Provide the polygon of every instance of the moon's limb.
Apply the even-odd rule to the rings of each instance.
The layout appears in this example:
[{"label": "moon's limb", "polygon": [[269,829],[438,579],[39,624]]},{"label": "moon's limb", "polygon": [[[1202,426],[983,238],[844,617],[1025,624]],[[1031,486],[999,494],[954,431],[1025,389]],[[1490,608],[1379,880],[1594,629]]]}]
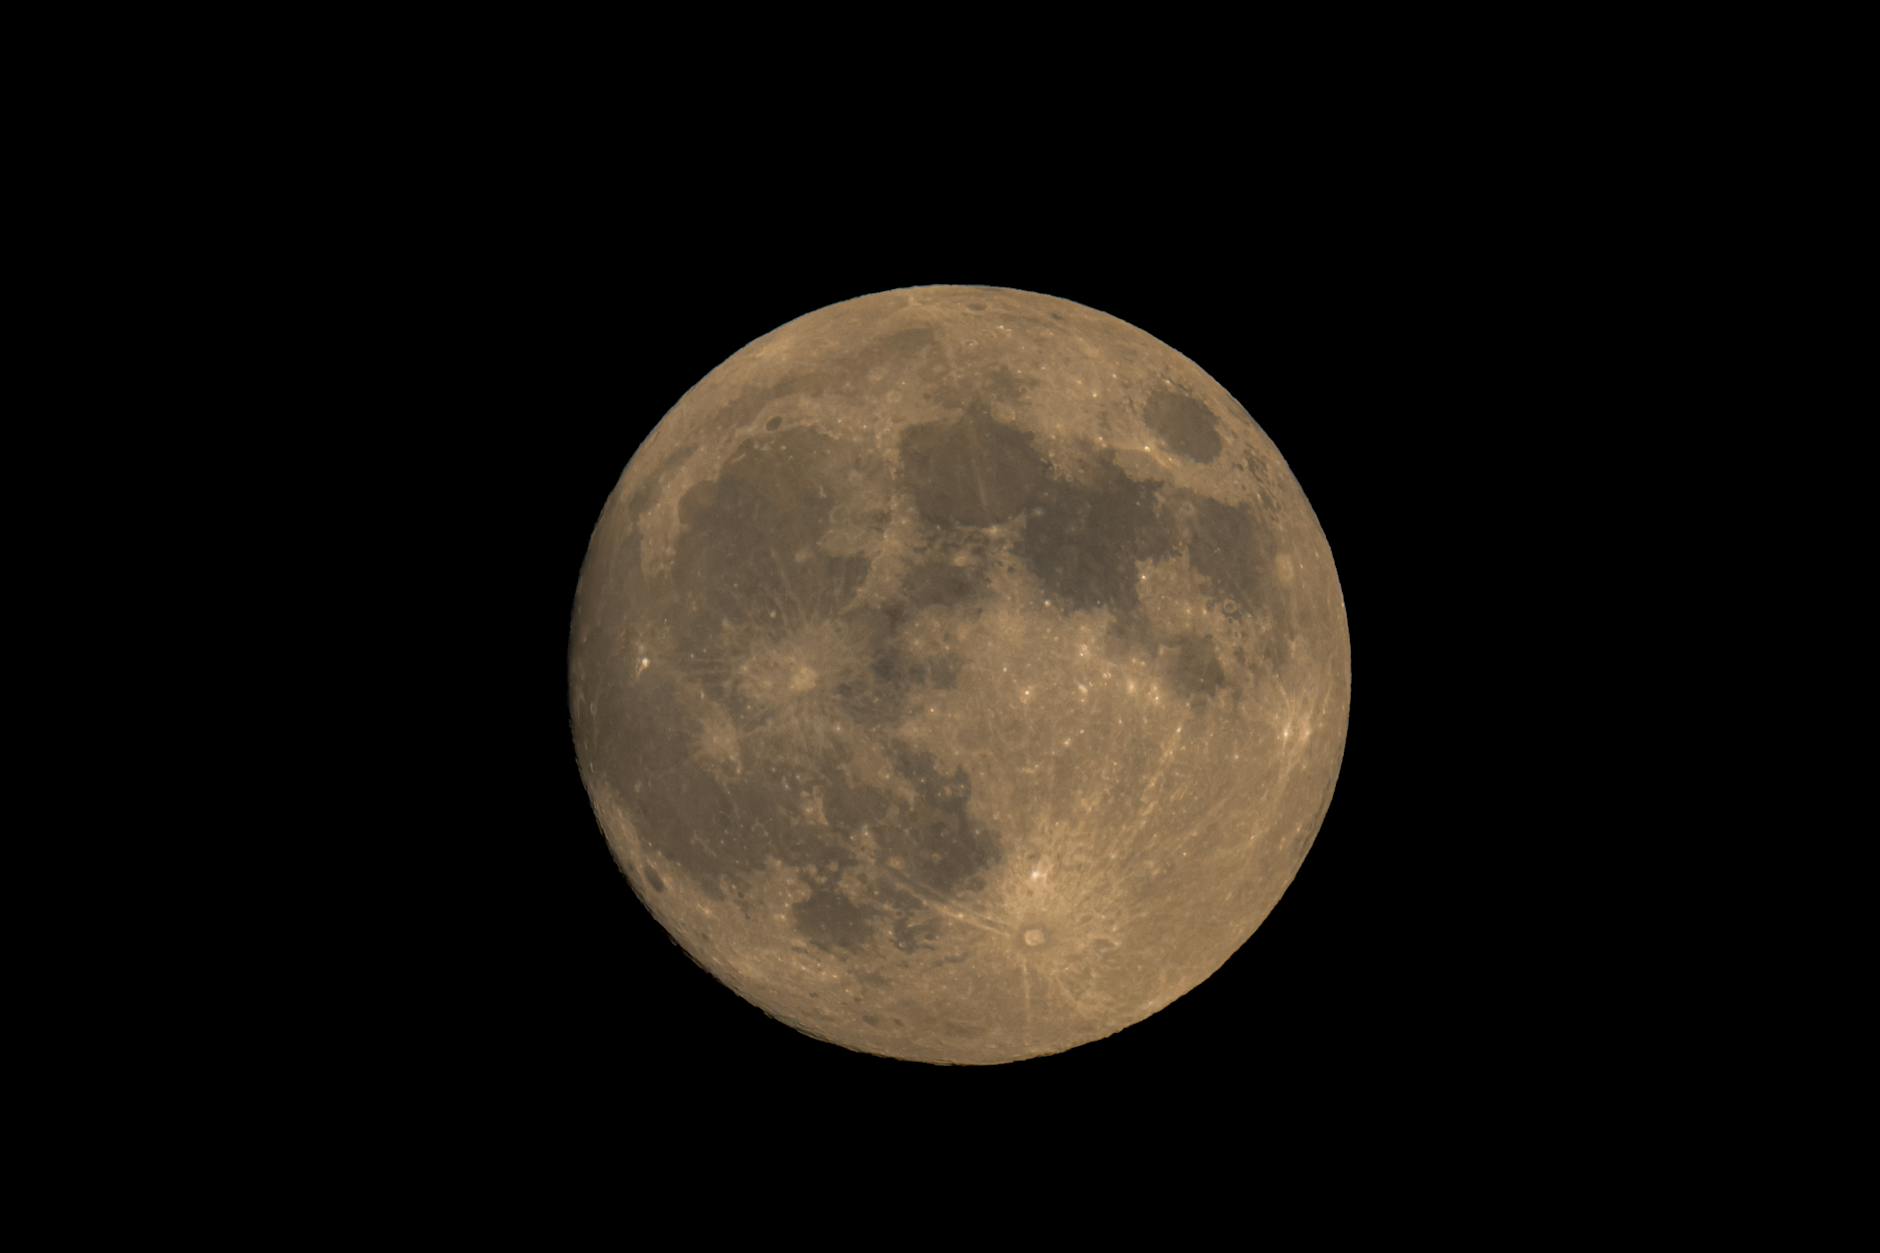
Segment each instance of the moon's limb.
[{"label": "moon's limb", "polygon": [[1325,814],[1344,745],[1351,668],[1343,602],[1323,532],[1279,452],[1231,397],[1189,360],[1122,321],[1063,300],[1004,289],[923,287],[860,298],[802,317],[739,351],[680,400],[634,458],[600,517],[576,595],[570,689],[580,766],[611,847],[646,905],[701,964],[778,1019],[850,1048],[935,1062],[995,1062],[1060,1051],[1136,1023],[1207,978],[1249,937],[1292,879]]}]

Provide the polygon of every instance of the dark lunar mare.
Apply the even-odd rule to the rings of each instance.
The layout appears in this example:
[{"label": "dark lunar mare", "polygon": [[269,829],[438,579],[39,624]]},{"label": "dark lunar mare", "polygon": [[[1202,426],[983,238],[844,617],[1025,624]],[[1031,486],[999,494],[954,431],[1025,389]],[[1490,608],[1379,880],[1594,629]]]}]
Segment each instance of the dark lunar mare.
[{"label": "dark lunar mare", "polygon": [[[1239,618],[1267,606],[1283,619],[1287,600],[1272,589],[1272,542],[1250,508],[1226,505],[1178,488],[1141,482],[1124,472],[1113,451],[1088,446],[1080,473],[1056,474],[1028,434],[997,419],[976,399],[957,418],[911,426],[901,440],[903,472],[926,528],[922,543],[934,557],[914,567],[906,578],[910,605],[965,601],[985,591],[981,560],[954,561],[947,554],[974,552],[976,529],[1015,521],[1021,526],[1009,552],[1033,574],[1055,605],[1067,610],[1108,610],[1117,635],[1129,644],[1150,647],[1164,660],[1164,673],[1180,694],[1200,702],[1227,687],[1227,675],[1212,641],[1200,635],[1157,636],[1138,597],[1143,563],[1165,560],[1187,549],[1227,617]],[[1210,412],[1187,397],[1159,392],[1149,407],[1193,454],[1216,455],[1220,445]],[[1271,640],[1281,637],[1291,623],[1277,620]]]},{"label": "dark lunar mare", "polygon": [[[888,741],[896,778],[913,797],[850,781],[840,759],[803,743],[755,758],[734,771],[709,765],[696,751],[712,708],[746,720],[763,716],[740,693],[725,658],[760,641],[829,621],[841,622],[869,662],[835,694],[841,713],[858,724],[879,726],[899,719],[910,690],[950,684],[959,664],[954,657],[918,658],[893,644],[893,631],[908,607],[864,608],[852,604],[871,566],[866,556],[829,554],[823,547],[834,502],[851,489],[850,476],[864,472],[857,448],[802,427],[754,437],[729,460],[718,479],[693,486],[680,501],[681,528],[673,561],[650,578],[640,567],[628,590],[640,618],[659,622],[661,662],[625,683],[603,685],[597,738],[623,750],[599,763],[648,846],[713,900],[733,896],[773,862],[792,868],[809,886],[809,896],[792,907],[793,924],[808,941],[827,948],[856,948],[884,926],[901,948],[912,950],[931,938],[931,925],[921,922],[925,896],[948,896],[969,885],[1000,856],[999,834],[969,817],[970,784],[962,771],[944,775],[930,756]],[[858,869],[864,830],[876,843],[878,861],[895,858],[906,885],[870,889],[861,905],[840,881]],[[970,584],[916,584],[911,603],[939,603],[967,593]],[[803,798],[812,793],[821,801],[820,819],[806,815]]]},{"label": "dark lunar mare", "polygon": [[1139,600],[1139,563],[1171,557],[1178,550],[1179,534],[1158,511],[1156,487],[1130,478],[1117,465],[1112,454],[1093,460],[1084,479],[1051,479],[1035,501],[1015,550],[1057,604],[1067,609],[1111,611],[1118,633],[1133,643],[1147,640],[1150,628]]},{"label": "dark lunar mare", "polygon": [[1218,456],[1223,446],[1217,427],[1218,419],[1205,405],[1184,393],[1165,389],[1154,393],[1146,405],[1143,415],[1145,423],[1167,448],[1193,461],[1209,462]]}]

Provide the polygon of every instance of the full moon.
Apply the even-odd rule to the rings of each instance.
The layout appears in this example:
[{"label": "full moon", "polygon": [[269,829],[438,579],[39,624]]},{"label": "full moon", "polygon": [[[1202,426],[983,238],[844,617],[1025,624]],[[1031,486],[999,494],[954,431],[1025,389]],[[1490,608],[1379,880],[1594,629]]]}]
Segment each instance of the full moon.
[{"label": "full moon", "polygon": [[1296,874],[1329,808],[1345,742],[1351,662],[1344,603],[1326,538],[1292,471],[1244,408],[1194,362],[1128,323],[1068,300],[1003,288],[924,287],[867,295],[812,312],[743,347],[685,394],[641,446],[601,512],[581,571],[570,631],[571,712],[579,769],[615,859],[648,909],[700,966],[782,1023],[851,1050],[934,1063],[994,1064],[1064,1051],[1137,1024],[1209,978],[1252,936]]}]

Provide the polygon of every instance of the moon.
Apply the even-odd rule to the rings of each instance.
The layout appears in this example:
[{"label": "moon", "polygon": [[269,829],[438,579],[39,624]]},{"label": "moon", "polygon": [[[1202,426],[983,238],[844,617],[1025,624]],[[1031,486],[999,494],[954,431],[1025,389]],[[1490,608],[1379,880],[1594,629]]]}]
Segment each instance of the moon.
[{"label": "moon", "polygon": [[578,767],[611,851],[643,904],[703,968],[782,1023],[850,1050],[930,1063],[993,1064],[1058,1053],[1130,1028],[1203,982],[1249,939],[1295,876],[1328,811],[1344,748],[1352,680],[1345,606],[1327,539],[1297,480],[1250,415],[1195,363],[1127,322],[1070,301],[1014,289],[942,286],[885,291],[816,310],[743,347],[685,394],[636,452],[598,519],[578,582],[571,627],[570,700]]}]

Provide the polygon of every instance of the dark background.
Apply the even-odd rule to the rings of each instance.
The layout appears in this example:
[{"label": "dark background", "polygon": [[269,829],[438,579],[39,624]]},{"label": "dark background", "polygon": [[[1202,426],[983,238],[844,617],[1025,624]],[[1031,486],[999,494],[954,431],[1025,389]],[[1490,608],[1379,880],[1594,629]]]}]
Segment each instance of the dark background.
[{"label": "dark background", "polygon": [[[948,231],[775,231],[721,213],[626,233],[600,221],[544,222],[448,284],[439,373],[460,380],[435,432],[433,517],[418,519],[405,568],[424,571],[412,639],[447,663],[439,783],[408,819],[430,907],[406,944],[405,1006],[430,1029],[413,1073],[456,1074],[488,1117],[586,1118],[675,1107],[738,1126],[859,1116],[880,1100],[941,1120],[1007,1110],[1130,1109],[1133,1117],[1257,1119],[1281,1106],[1494,1104],[1504,1084],[1529,1093],[1554,1082],[1560,973],[1549,957],[1552,859],[1571,855],[1553,815],[1568,799],[1534,781],[1537,678],[1548,670],[1532,629],[1555,612],[1528,497],[1562,401],[1534,381],[1533,285],[1561,281],[1557,263],[1442,216],[1305,203],[1256,233],[1226,223],[1061,216],[1020,229],[987,219]],[[889,288],[930,283],[1005,285],[1077,300],[1141,327],[1191,358],[1237,397],[1279,447],[1318,514],[1337,562],[1350,620],[1354,681],[1349,740],[1334,802],[1299,876],[1249,943],[1212,978],[1149,1020],[1064,1055],[993,1068],[939,1068],[854,1054],[777,1024],[699,969],[644,910],[612,862],[575,768],[566,701],[567,622],[591,526],[642,438],[695,381],[751,340],[824,304]]]},{"label": "dark background", "polygon": [[[1686,1065],[1681,1043],[1651,1042],[1647,997],[1675,1006],[1694,974],[1740,975],[1682,915],[1714,839],[1667,768],[1692,709],[1662,680],[1721,617],[1758,617],[1785,565],[1741,561],[1791,405],[1758,415],[1768,434],[1725,444],[1744,501],[1706,511],[1677,499],[1720,421],[1697,382],[1732,391],[1755,357],[1686,306],[1710,303],[1720,331],[1745,302],[1740,244],[1770,230],[1747,215],[1746,136],[1788,144],[1793,126],[1729,114],[1653,71],[1669,109],[1643,120],[1587,61],[1521,95],[1530,48],[1504,46],[1486,85],[1383,42],[1414,87],[1325,72],[1292,91],[1235,40],[1236,73],[1162,84],[1104,63],[1074,90],[1021,93],[994,40],[943,77],[880,59],[877,85],[756,46],[794,81],[740,100],[694,42],[593,40],[591,69],[564,38],[525,69],[514,55],[454,57],[430,28],[420,46],[386,53],[405,108],[363,94],[342,59],[288,88],[301,123],[210,84],[194,128],[156,112],[148,183],[81,144],[77,161],[119,177],[87,246],[156,258],[126,302],[68,281],[77,300],[187,340],[141,369],[88,346],[87,370],[127,376],[137,398],[103,412],[245,491],[245,509],[156,473],[90,420],[80,437],[205,518],[203,548],[254,541],[222,576],[236,596],[220,620],[168,578],[174,550],[125,521],[78,568],[87,579],[136,547],[167,567],[139,608],[177,619],[212,650],[255,642],[257,665],[210,665],[241,688],[226,721],[261,785],[239,853],[203,886],[284,931],[226,923],[135,880],[170,921],[194,922],[253,971],[217,989],[231,1021],[206,1032],[168,1008],[99,1033],[107,1073],[170,1033],[222,1078],[257,1060],[256,1119],[321,1154],[330,1146],[272,1103],[283,1090],[332,1107],[340,1159],[296,1176],[338,1191],[361,1142],[416,1176],[454,1139],[462,1158],[501,1163],[555,1146],[662,1153],[690,1129],[712,1142],[674,1159],[711,1192],[685,1229],[742,1205],[749,1180],[800,1154],[824,1178],[793,1238],[828,1235],[862,1158],[899,1167],[921,1143],[962,1146],[967,1187],[905,1170],[891,1184],[898,1236],[957,1205],[1012,1198],[1043,1215],[1181,1206],[1110,1168],[1119,1152],[1259,1142],[1309,1121],[1349,1150],[1393,1124],[1417,1164],[1469,1185],[1439,1154],[1457,1124],[1488,1131],[1473,1147],[1564,1143],[1544,1118],[1615,1070],[1628,1103]],[[1081,301],[1153,333],[1216,377],[1270,434],[1313,502],[1338,564],[1350,620],[1355,685],[1344,770],[1315,847],[1269,920],[1223,970],[1155,1017],[1065,1055],[992,1068],[937,1068],[860,1056],[800,1036],[735,998],[666,939],[612,864],[575,770],[565,694],[569,612],[590,527],[644,434],[702,375],[755,337],[832,301],[927,282],[1010,285]],[[126,823],[100,774],[62,837],[96,855],[99,821],[166,864],[191,843],[192,804]],[[1728,562],[1688,631],[1647,619],[1692,554]],[[198,675],[140,637],[101,644],[87,662]],[[1661,951],[1629,943],[1615,921],[1629,893],[1675,936]],[[1707,687],[1768,686],[1766,645],[1752,641]],[[197,171],[174,150],[245,116],[254,142],[210,142]],[[1790,883],[1773,827],[1744,866]],[[1681,873],[1650,891],[1629,886],[1652,848]],[[1745,742],[1785,729],[1732,712],[1723,732]],[[227,395],[227,430],[193,412],[202,388]],[[1644,527],[1640,497],[1670,498],[1668,534]],[[657,1189],[621,1190],[638,1212],[671,1213]],[[1674,196],[1698,147],[1716,173]],[[178,1144],[199,1131],[192,1110],[158,1132]],[[448,63],[465,85],[439,90],[421,70]],[[1597,1146],[1635,1137],[1638,1105]],[[163,961],[156,997],[193,971]],[[1230,1194],[1283,1205],[1259,1180]],[[196,1101],[180,1074],[148,1085]],[[282,554],[281,515],[307,547]],[[94,727],[65,746],[93,761]],[[1071,1186],[1036,1189],[1044,1164]]]}]

